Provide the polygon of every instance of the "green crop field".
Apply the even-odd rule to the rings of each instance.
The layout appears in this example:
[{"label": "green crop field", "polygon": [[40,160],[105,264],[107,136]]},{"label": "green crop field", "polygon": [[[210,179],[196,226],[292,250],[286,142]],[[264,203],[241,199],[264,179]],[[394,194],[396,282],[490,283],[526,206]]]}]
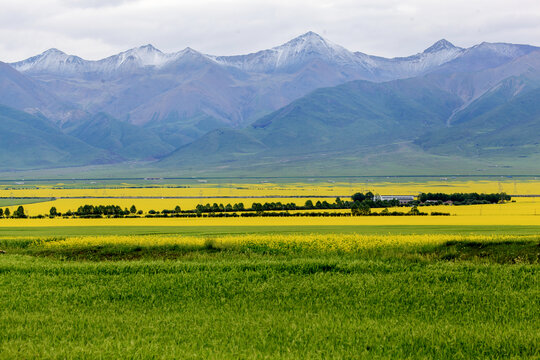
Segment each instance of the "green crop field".
[{"label": "green crop field", "polygon": [[[267,245],[253,242],[232,246],[219,246],[219,238],[231,232],[231,227],[201,228],[99,228],[46,228],[1,230],[0,250],[6,251],[0,257],[0,359],[28,358],[231,359],[245,358],[316,359],[431,358],[435,359],[508,358],[538,359],[540,355],[540,310],[539,257],[540,240],[537,227],[509,227],[504,230],[485,227],[454,228],[456,240],[468,236],[486,236],[486,241],[447,241],[431,242],[431,238],[448,238],[449,227],[422,228],[426,235],[411,227],[366,227],[362,229],[304,228],[329,246],[327,250],[297,246]],[[155,234],[155,240],[173,233],[210,239],[198,246],[115,243],[115,239],[137,238],[138,234]],[[368,237],[389,232],[390,245],[376,245],[351,252],[339,250],[342,238],[361,231]],[[276,228],[243,228],[232,231],[233,237],[277,236]],[[98,237],[95,244],[68,240],[71,235],[111,234],[111,239]],[[391,243],[394,235],[406,239],[422,235],[425,242],[413,245]],[[286,241],[301,241],[306,235],[295,235],[299,229],[283,229]],[[499,241],[496,234],[506,233],[504,240]]]},{"label": "green crop field", "polygon": [[50,201],[50,199],[34,198],[30,198],[26,199],[0,199],[0,207],[6,206],[21,205],[37,203],[42,202]]}]

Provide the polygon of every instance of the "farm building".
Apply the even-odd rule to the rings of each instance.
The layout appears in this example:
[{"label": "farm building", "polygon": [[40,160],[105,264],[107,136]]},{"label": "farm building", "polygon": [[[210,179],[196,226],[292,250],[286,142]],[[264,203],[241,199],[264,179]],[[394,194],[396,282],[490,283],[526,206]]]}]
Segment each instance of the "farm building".
[{"label": "farm building", "polygon": [[401,204],[406,204],[415,200],[414,196],[410,195],[375,195],[374,199],[375,201],[379,200],[384,201],[398,200]]}]

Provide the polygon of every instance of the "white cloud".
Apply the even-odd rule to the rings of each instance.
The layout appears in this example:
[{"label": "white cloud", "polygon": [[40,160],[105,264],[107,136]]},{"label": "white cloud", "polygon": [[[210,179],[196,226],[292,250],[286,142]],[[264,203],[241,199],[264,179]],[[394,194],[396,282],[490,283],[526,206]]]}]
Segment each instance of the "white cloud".
[{"label": "white cloud", "polygon": [[504,0],[309,0],[200,0],[196,1],[174,0],[28,0],[24,1],[0,0],[0,59],[4,61],[20,60],[52,47],[90,59],[102,58],[135,46],[150,43],[167,52],[176,51],[189,46],[207,53],[228,55],[251,52],[278,45],[311,29],[351,50],[386,56],[404,56],[421,51],[440,38],[445,38],[461,46],[470,46],[483,41],[492,41],[540,44],[540,8],[537,0],[520,0],[518,4]]},{"label": "white cloud", "polygon": [[64,0],[60,3],[67,7],[91,8],[114,7],[121,5],[125,3],[134,3],[139,0]]}]

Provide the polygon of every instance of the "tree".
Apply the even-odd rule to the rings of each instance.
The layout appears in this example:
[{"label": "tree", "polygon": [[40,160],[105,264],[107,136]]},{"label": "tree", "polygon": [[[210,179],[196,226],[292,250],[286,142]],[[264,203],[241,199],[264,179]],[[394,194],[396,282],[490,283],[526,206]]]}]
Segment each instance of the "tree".
[{"label": "tree", "polygon": [[244,204],[242,203],[237,203],[233,205],[233,210],[236,211],[244,211],[245,209]]},{"label": "tree", "polygon": [[352,206],[351,209],[352,216],[359,216],[359,204],[361,204],[357,201],[355,201]]},{"label": "tree", "polygon": [[135,214],[137,211],[136,207],[134,206],[136,205],[132,205],[129,211],[130,211],[131,214]]},{"label": "tree", "polygon": [[420,215],[420,212],[416,206],[415,206],[413,207],[412,207],[409,213],[411,215]]},{"label": "tree", "polygon": [[374,194],[370,191],[365,194],[366,199],[373,200],[374,196]]},{"label": "tree", "polygon": [[364,194],[360,193],[355,193],[352,197],[351,196],[352,200],[356,202],[356,201],[361,202],[366,199],[366,196]]},{"label": "tree", "polygon": [[360,215],[364,215],[362,216],[369,215],[371,212],[371,208],[364,202],[362,203],[361,203],[359,207]]},{"label": "tree", "polygon": [[0,208],[0,217],[3,217],[4,213],[3,209]]},{"label": "tree", "polygon": [[50,212],[49,212],[51,217],[54,217],[58,215],[58,213],[56,207],[51,207]]},{"label": "tree", "polygon": [[4,214],[6,218],[10,216],[11,213],[9,208],[6,208],[4,212]]},{"label": "tree", "polygon": [[312,200],[307,200],[305,203],[305,208],[309,209],[313,209],[314,206]]},{"label": "tree", "polygon": [[17,218],[26,218],[25,211],[23,206],[19,206],[15,212],[14,212],[13,216]]},{"label": "tree", "polygon": [[177,205],[174,210],[177,214],[181,212],[181,207],[178,205]]},{"label": "tree", "polygon": [[371,213],[371,209],[367,204],[363,202],[361,203],[357,201],[356,200],[352,206],[351,211],[351,212],[353,216],[365,216],[370,214]]}]

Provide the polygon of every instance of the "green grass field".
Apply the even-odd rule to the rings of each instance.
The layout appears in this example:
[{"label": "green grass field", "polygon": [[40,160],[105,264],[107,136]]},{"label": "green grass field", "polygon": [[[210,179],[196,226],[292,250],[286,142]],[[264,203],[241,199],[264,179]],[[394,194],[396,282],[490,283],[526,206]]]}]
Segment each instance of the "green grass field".
[{"label": "green grass field", "polygon": [[[496,229],[485,227],[466,227],[454,229],[458,233],[515,233],[518,240],[492,243],[450,242],[441,245],[397,246],[345,254],[330,251],[308,252],[291,247],[276,253],[260,248],[216,248],[210,243],[200,247],[78,246],[48,250],[30,240],[7,238],[16,235],[49,237],[88,234],[122,234],[177,233],[216,236],[231,232],[231,227],[214,229],[176,228],[62,228],[18,229],[2,230],[0,246],[5,252],[0,258],[0,359],[24,358],[229,359],[247,358],[316,359],[431,358],[435,359],[508,358],[538,359],[540,355],[540,285],[539,281],[540,241],[534,240],[520,241],[518,235],[539,234],[539,227],[511,227]],[[450,228],[372,227],[344,229],[308,227],[302,231],[329,234],[361,230],[367,233],[449,233]],[[250,228],[233,229],[239,233],[271,233],[279,230],[296,232],[300,229]]]},{"label": "green grass field", "polygon": [[6,206],[21,205],[37,203],[42,202],[50,201],[52,199],[33,198],[30,198],[26,199],[0,199],[0,207]]}]

